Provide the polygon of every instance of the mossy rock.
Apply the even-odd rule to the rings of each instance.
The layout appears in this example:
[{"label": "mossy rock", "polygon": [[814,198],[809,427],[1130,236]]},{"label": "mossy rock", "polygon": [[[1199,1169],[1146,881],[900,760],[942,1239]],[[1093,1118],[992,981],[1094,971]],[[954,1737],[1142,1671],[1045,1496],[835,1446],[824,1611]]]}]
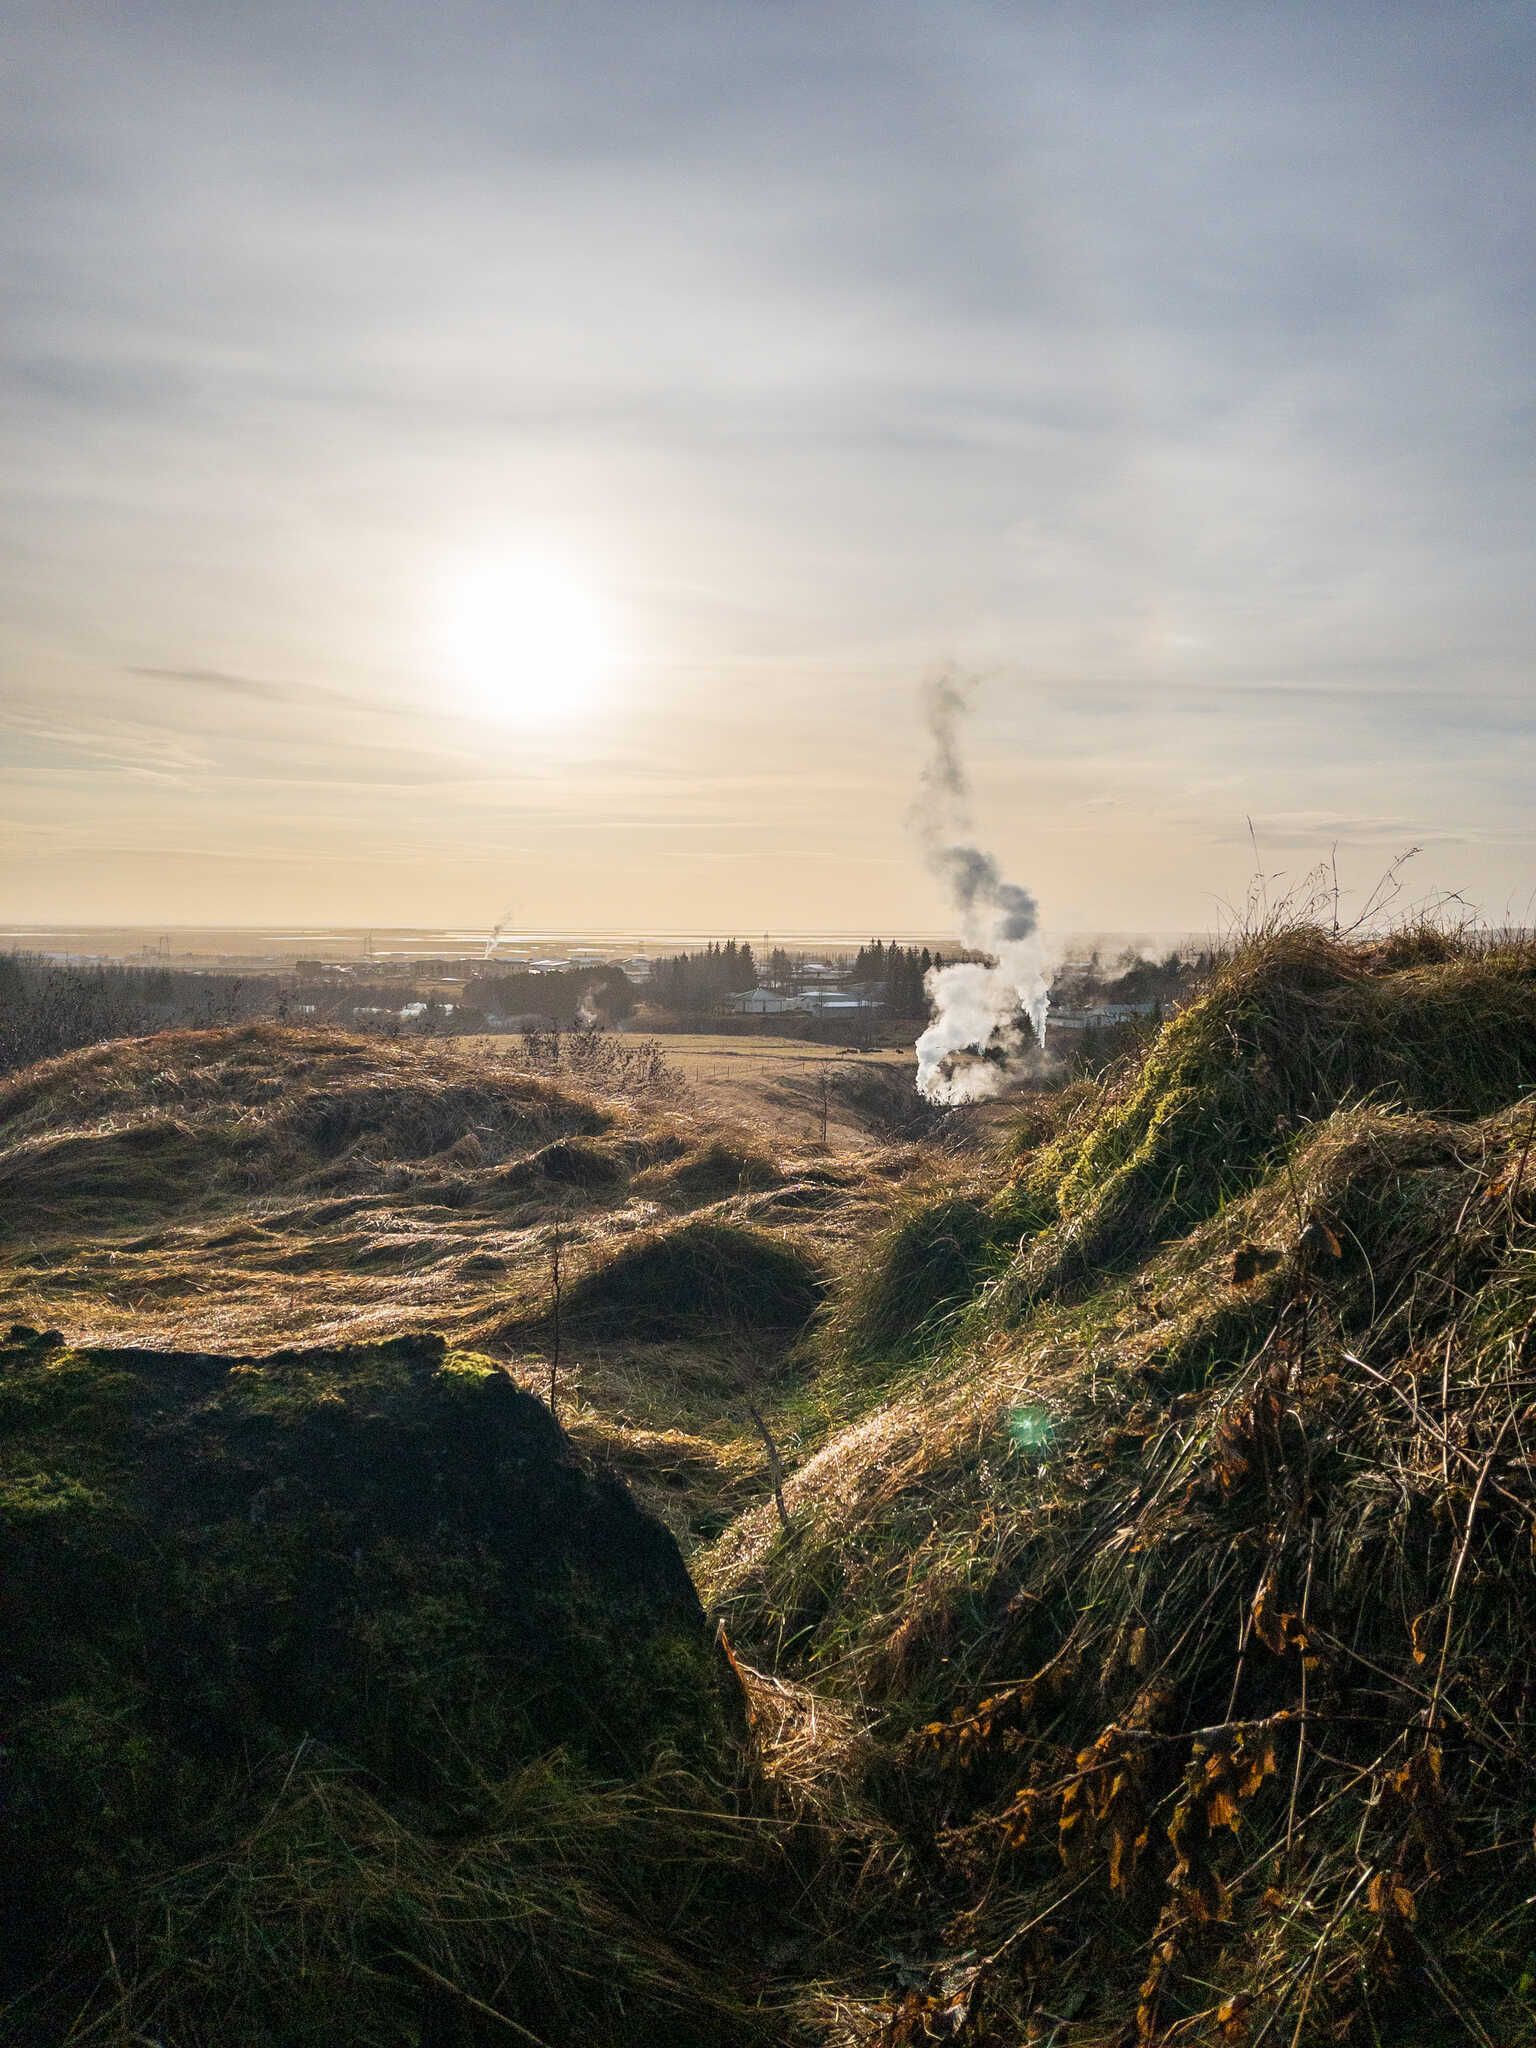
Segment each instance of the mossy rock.
[{"label": "mossy rock", "polygon": [[705,1769],[728,1755],[730,1736],[703,1612],[673,1539],[614,1479],[587,1470],[546,1408],[490,1362],[428,1338],[249,1359],[122,1350],[79,1350],[19,1328],[0,1340],[0,1626],[9,1650],[0,1687],[6,1733],[0,1887],[11,1995],[52,1967],[82,1930],[92,1942],[169,1869],[230,1850],[273,1798],[265,1776],[276,1757],[357,1777],[373,1800],[434,1834],[467,1826],[486,1793],[554,1752],[596,1779],[635,1778],[664,1756]]}]

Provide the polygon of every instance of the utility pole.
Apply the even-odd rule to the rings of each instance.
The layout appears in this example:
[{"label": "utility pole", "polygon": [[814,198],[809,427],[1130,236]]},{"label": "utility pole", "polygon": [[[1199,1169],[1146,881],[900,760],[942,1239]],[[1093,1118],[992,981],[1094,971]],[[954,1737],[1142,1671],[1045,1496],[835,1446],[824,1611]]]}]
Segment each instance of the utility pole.
[{"label": "utility pole", "polygon": [[561,1220],[557,1218],[553,1226],[549,1243],[549,1262],[551,1289],[553,1330],[549,1369],[549,1404],[552,1415],[558,1419],[557,1404],[558,1377],[561,1356],[563,1279],[563,1236]]}]

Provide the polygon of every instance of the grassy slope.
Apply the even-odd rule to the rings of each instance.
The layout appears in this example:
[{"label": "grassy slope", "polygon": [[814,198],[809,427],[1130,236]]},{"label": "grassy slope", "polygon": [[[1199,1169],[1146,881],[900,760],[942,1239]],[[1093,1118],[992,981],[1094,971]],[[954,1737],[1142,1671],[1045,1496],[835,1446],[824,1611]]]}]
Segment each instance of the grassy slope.
[{"label": "grassy slope", "polygon": [[[1035,1112],[991,1169],[911,1171],[910,1155],[833,1167],[502,1072],[464,1114],[485,1069],[407,1047],[338,1071],[335,1039],[212,1034],[175,1050],[107,1049],[86,1093],[67,1062],[0,1107],[0,1185],[31,1193],[3,1251],[16,1289],[126,1330],[144,1317],[391,1329],[430,1319],[503,1348],[533,1379],[550,1338],[541,1254],[556,1215],[572,1253],[563,1414],[699,1533],[766,1491],[748,1400],[766,1412],[789,1464],[787,1534],[772,1506],[746,1507],[699,1564],[736,1647],[773,1802],[757,1840],[822,1862],[800,1905],[808,1931],[775,1969],[800,1979],[808,2035],[829,2042],[1115,2043],[1514,2040],[1530,2036],[1536,1930],[1530,1914],[1532,1601],[1531,1431],[1536,983],[1530,958],[1421,938],[1366,950],[1304,932],[1273,936],[1239,956],[1133,1069]],[[48,1181],[50,1146],[106,1135],[130,1163],[118,1192],[68,1165]],[[844,1275],[812,1345],[784,1340],[838,1243]],[[666,1853],[672,1874],[730,1868],[737,1849],[687,1832]],[[430,1920],[456,1881],[439,1861],[414,1864],[409,1894]],[[542,1807],[524,1818],[536,1839],[601,1839],[603,1827]],[[192,1177],[175,1183],[133,1162],[191,1136]],[[909,1182],[888,1230],[868,1229],[883,1171]],[[371,1099],[295,1127],[295,1095]],[[249,1083],[193,1082],[202,1050]],[[120,1145],[139,1120],[170,1119],[173,1135]],[[78,1278],[58,1269],[99,1234]]]},{"label": "grassy slope", "polygon": [[[0,1316],[65,1329],[73,1340],[264,1352],[275,1343],[336,1343],[431,1328],[506,1359],[529,1387],[548,1385],[551,1229],[558,1224],[571,1313],[562,1345],[561,1414],[585,1446],[615,1460],[680,1533],[718,1526],[765,1487],[763,1450],[743,1401],[772,1412],[798,1381],[789,1342],[815,1304],[826,1245],[905,1155],[874,1151],[851,1163],[765,1145],[758,1137],[698,1120],[671,1098],[600,1096],[465,1048],[256,1026],[125,1041],[51,1061],[0,1087]],[[637,1291],[655,1295],[640,1328]]]},{"label": "grassy slope", "polygon": [[832,2003],[842,2038],[1057,2042],[1516,2040],[1530,2037],[1536,1949],[1528,1853],[1536,1807],[1536,1582],[1532,1326],[1536,1326],[1536,974],[1530,957],[1423,944],[1373,952],[1294,932],[1251,947],[1163,1034],[1140,1067],[1067,1107],[1066,1123],[992,1182],[912,1207],[856,1266],[829,1323],[830,1371],[864,1410],[789,1481],[790,1535],[760,1509],[724,1534],[702,1574],[738,1643],[873,1723],[858,1781],[907,1842],[920,1872],[889,1932],[934,1965],[907,1993],[871,1977],[864,1998]]}]

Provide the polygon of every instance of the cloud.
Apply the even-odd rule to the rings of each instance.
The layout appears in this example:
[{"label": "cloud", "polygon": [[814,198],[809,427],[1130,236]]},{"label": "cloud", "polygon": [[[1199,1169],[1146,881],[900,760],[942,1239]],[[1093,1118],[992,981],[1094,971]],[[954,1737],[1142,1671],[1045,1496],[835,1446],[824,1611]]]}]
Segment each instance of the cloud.
[{"label": "cloud", "polygon": [[127,675],[183,685],[216,694],[280,704],[302,703],[311,701],[351,706],[376,715],[396,708],[366,701],[343,692],[318,685],[276,681],[201,667],[168,667],[133,665],[122,670]]},{"label": "cloud", "polygon": [[199,687],[222,693],[279,702],[289,701],[302,694],[296,686],[204,668],[129,666],[124,672],[131,675]]},{"label": "cloud", "polygon": [[15,705],[0,707],[0,726],[17,736],[13,769],[18,779],[29,776],[77,775],[85,764],[153,781],[186,782],[208,766],[208,755],[191,737],[148,724],[97,716],[68,722]]},{"label": "cloud", "polygon": [[[644,651],[601,736],[569,752],[533,746],[548,808],[573,825],[608,809],[658,845],[682,802],[673,776],[633,765],[620,799],[591,761],[651,752],[784,829],[795,871],[826,870],[777,915],[864,921],[847,843],[888,860],[905,802],[911,681],[948,657],[994,676],[981,775],[1031,774],[1004,863],[1061,845],[1098,920],[1144,875],[1174,923],[1246,812],[1402,822],[1422,841],[1464,819],[1512,844],[1536,765],[1527,673],[1536,637],[1536,477],[1529,338],[1536,307],[1536,139],[1518,90],[1536,55],[1528,6],[1211,10],[1190,0],[1076,10],[900,0],[725,9],[701,0],[506,10],[492,0],[378,0],[365,21],[283,0],[244,10],[153,0],[128,12],[22,1],[9,41],[15,90],[0,113],[8,351],[0,356],[0,666],[28,677],[63,655],[96,673],[95,802],[119,768],[204,779],[238,838],[277,782],[409,834],[401,792],[522,793],[527,762],[455,713],[420,625],[443,560],[528,531],[597,565]],[[111,708],[130,675],[181,740]],[[1084,842],[1080,806],[1128,805],[1115,838]],[[761,795],[732,790],[742,761],[762,765]],[[57,774],[34,749],[16,779]]]},{"label": "cloud", "polygon": [[1447,820],[1429,827],[1402,816],[1362,816],[1321,813],[1273,813],[1252,819],[1253,838],[1245,826],[1212,834],[1212,844],[1251,847],[1256,839],[1261,859],[1274,851],[1299,852],[1317,859],[1326,858],[1331,845],[1389,847],[1399,852],[1408,848],[1536,845],[1536,827],[1515,826],[1503,831],[1475,821]]}]

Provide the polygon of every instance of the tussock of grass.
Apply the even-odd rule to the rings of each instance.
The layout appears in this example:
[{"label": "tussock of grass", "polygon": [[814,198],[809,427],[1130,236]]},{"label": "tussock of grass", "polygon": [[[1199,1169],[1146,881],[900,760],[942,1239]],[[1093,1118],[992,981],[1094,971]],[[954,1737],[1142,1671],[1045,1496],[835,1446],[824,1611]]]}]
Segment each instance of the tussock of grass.
[{"label": "tussock of grass", "polygon": [[961,1191],[906,1198],[889,1224],[849,1264],[828,1325],[828,1350],[862,1368],[882,1362],[906,1363],[933,1347],[972,1304],[979,1286],[1005,1269],[1021,1239],[1044,1225],[1048,1213],[1017,1178],[992,1195]]},{"label": "tussock of grass", "polygon": [[742,1200],[738,1213],[746,1220],[759,1220],[769,1224],[798,1216],[833,1213],[844,1208],[848,1200],[846,1190],[823,1179],[800,1178],[758,1195]]},{"label": "tussock of grass", "polygon": [[715,1218],[703,1217],[628,1238],[610,1256],[582,1272],[565,1295],[565,1312],[577,1327],[656,1340],[712,1332],[761,1332],[781,1338],[801,1331],[818,1308],[823,1290],[819,1266],[808,1253],[785,1237]]},{"label": "tussock of grass", "polygon": [[562,1209],[583,1198],[598,1200],[611,1199],[626,1183],[629,1173],[620,1149],[608,1143],[580,1137],[557,1139],[502,1169],[493,1179],[491,1192],[526,1201],[552,1203]]},{"label": "tussock of grass", "polygon": [[700,1202],[715,1201],[735,1194],[759,1192],[781,1186],[785,1177],[782,1168],[764,1153],[715,1137],[671,1165],[655,1168],[647,1177],[646,1186],[662,1196]]}]

